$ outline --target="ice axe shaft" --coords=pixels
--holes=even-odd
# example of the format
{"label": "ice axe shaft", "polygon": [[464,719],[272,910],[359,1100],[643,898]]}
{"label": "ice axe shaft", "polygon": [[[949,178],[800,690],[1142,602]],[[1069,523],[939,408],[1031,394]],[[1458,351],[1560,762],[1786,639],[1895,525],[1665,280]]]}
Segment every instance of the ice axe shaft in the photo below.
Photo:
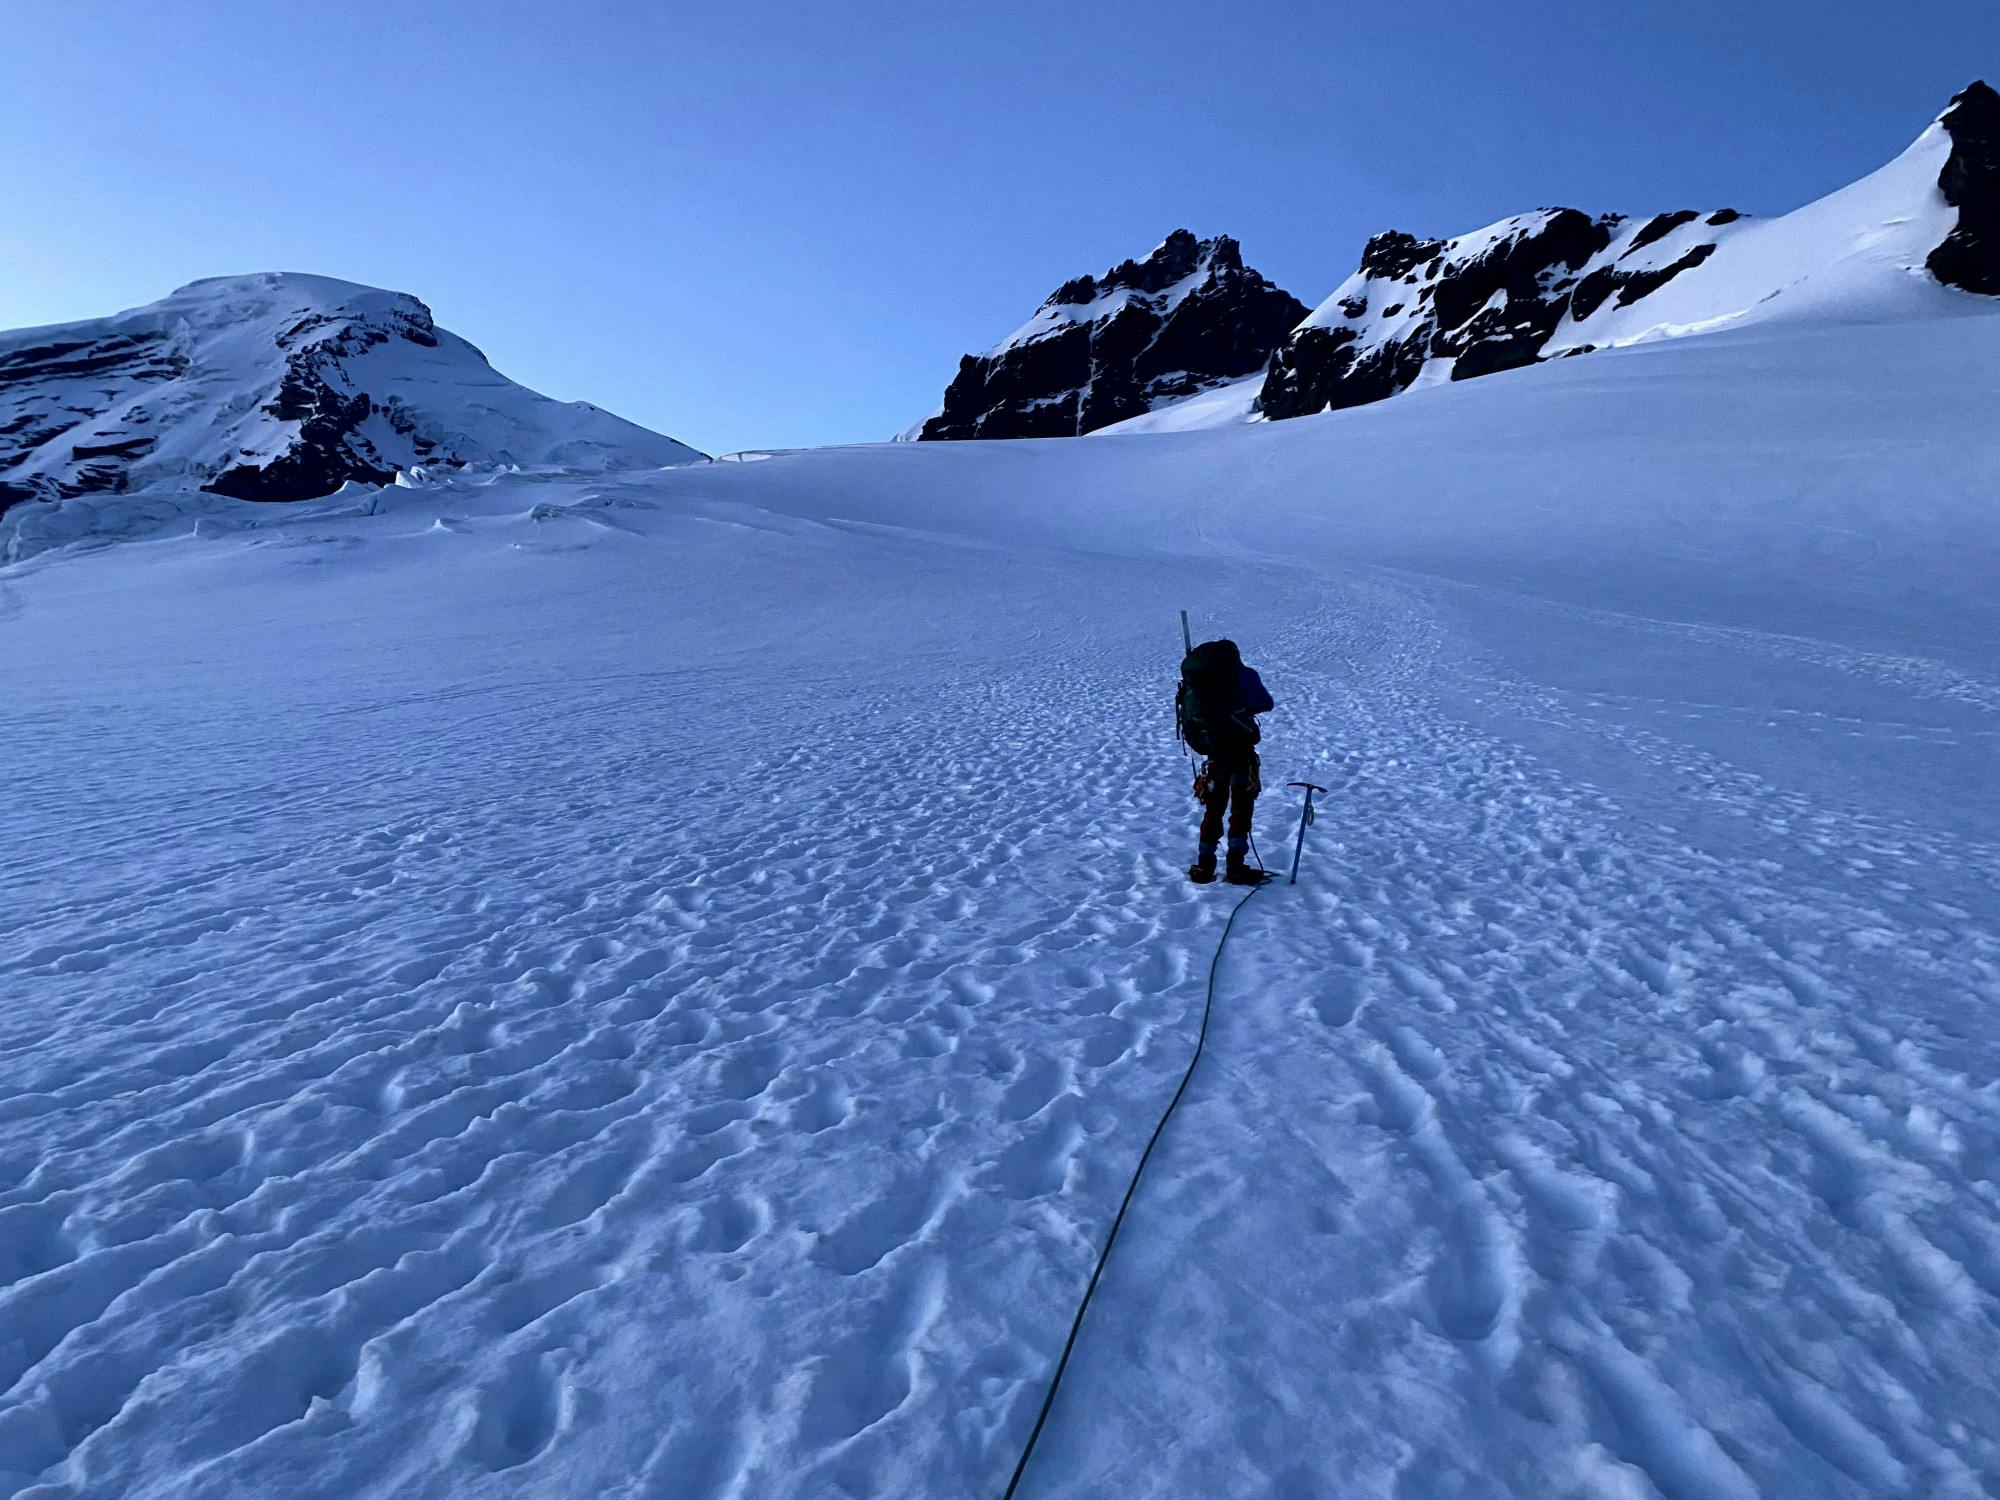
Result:
{"label": "ice axe shaft", "polygon": [[1184,655],[1191,653],[1192,649],[1191,637],[1187,611],[1183,609],[1179,613],[1180,624],[1183,637],[1184,649]]}
{"label": "ice axe shaft", "polygon": [[1289,883],[1296,884],[1306,830],[1315,820],[1316,815],[1313,800],[1314,792],[1326,793],[1328,789],[1315,784],[1293,780],[1288,786],[1304,788],[1304,800]]}

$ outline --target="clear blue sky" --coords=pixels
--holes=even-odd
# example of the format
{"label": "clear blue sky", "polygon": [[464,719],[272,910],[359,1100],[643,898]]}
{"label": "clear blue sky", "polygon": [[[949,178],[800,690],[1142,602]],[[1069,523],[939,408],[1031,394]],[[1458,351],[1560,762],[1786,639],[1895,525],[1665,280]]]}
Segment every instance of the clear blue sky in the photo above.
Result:
{"label": "clear blue sky", "polygon": [[1062,280],[1147,250],[1174,226],[1236,235],[1251,263],[1312,304],[1352,269],[1365,237],[1387,227],[1444,235],[1545,203],[1640,213],[1682,206],[1781,212],[1868,171],[1901,149],[1972,76],[2000,74],[2000,5],[1990,0],[1382,0],[1368,6],[1229,0],[1157,3],[747,0],[684,4],[566,0],[330,4],[21,0],[0,12],[0,124],[9,186],[0,228],[0,328],[93,316],[153,299],[200,276],[271,268],[312,271],[414,292],[510,375],[555,396],[588,399],[710,450],[883,438],[933,408],[958,359],[1009,332]]}

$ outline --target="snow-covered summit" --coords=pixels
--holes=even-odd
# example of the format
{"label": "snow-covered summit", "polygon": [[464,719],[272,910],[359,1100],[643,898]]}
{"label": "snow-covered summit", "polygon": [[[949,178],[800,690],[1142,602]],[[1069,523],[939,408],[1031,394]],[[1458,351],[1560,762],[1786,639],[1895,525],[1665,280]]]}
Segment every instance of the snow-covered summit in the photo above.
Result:
{"label": "snow-covered summit", "polygon": [[1226,235],[1202,239],[1178,228],[1144,258],[1124,261],[1100,276],[1082,275],[1059,286],[1028,321],[984,354],[965,356],[938,412],[915,431],[920,438],[984,438],[1071,435],[1088,432],[1257,371],[1306,306],[1243,264],[1238,243]]}
{"label": "snow-covered summit", "polygon": [[1274,357],[1259,400],[1266,417],[1281,418],[1372,402],[1422,383],[1469,378],[1546,359],[1777,318],[1879,319],[1947,314],[1972,308],[1957,291],[2000,294],[2000,93],[1975,82],[1900,156],[1868,177],[1787,215],[1755,220],[1731,210],[1670,212],[1639,220],[1556,207],[1516,216],[1456,238],[1435,241],[1391,230],[1369,241],[1358,269],[1296,329]]}
{"label": "snow-covered summit", "polygon": [[296,500],[326,495],[349,481],[382,483],[414,465],[506,464],[596,469],[654,467],[698,458],[696,450],[585,403],[560,403],[506,379],[470,343],[435,324],[428,307],[412,296],[311,274],[269,273],[198,280],[155,303],[101,319],[0,333],[0,511],[15,503],[172,486],[258,500]]}

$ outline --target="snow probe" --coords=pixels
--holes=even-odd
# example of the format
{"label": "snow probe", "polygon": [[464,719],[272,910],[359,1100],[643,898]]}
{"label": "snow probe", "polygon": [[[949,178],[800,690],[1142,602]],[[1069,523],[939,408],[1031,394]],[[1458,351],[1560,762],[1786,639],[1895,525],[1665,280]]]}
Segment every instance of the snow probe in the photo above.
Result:
{"label": "snow probe", "polygon": [[1292,781],[1287,786],[1304,788],[1304,801],[1289,883],[1296,884],[1306,830],[1316,821],[1316,812],[1313,802],[1313,795],[1315,791],[1325,794],[1328,789],[1308,782]]}

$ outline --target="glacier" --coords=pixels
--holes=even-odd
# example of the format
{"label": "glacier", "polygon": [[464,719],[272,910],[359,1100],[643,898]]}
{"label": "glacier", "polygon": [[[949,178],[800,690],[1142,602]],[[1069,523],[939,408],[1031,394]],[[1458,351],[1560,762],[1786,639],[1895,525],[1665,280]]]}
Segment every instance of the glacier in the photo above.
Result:
{"label": "glacier", "polygon": [[202,1497],[998,1495],[1017,1457],[1107,1220],[1187,1054],[1230,893],[1185,882],[1195,815],[1170,713],[1180,610],[1239,641],[1270,684],[1261,847],[1289,847],[1293,777],[1330,786],[1299,883],[1259,894],[1223,955],[1209,1051],[1126,1225],[1022,1492],[1038,1496],[1981,1497],[2000,1485],[2000,1030],[1999,324],[1969,299],[1951,316],[1796,317],[1621,347],[1295,421],[1069,440],[882,444],[659,469],[425,469],[289,507],[206,496],[179,522],[117,541],[56,539],[0,570],[9,790],[0,815],[0,1493],[71,1500]]}

